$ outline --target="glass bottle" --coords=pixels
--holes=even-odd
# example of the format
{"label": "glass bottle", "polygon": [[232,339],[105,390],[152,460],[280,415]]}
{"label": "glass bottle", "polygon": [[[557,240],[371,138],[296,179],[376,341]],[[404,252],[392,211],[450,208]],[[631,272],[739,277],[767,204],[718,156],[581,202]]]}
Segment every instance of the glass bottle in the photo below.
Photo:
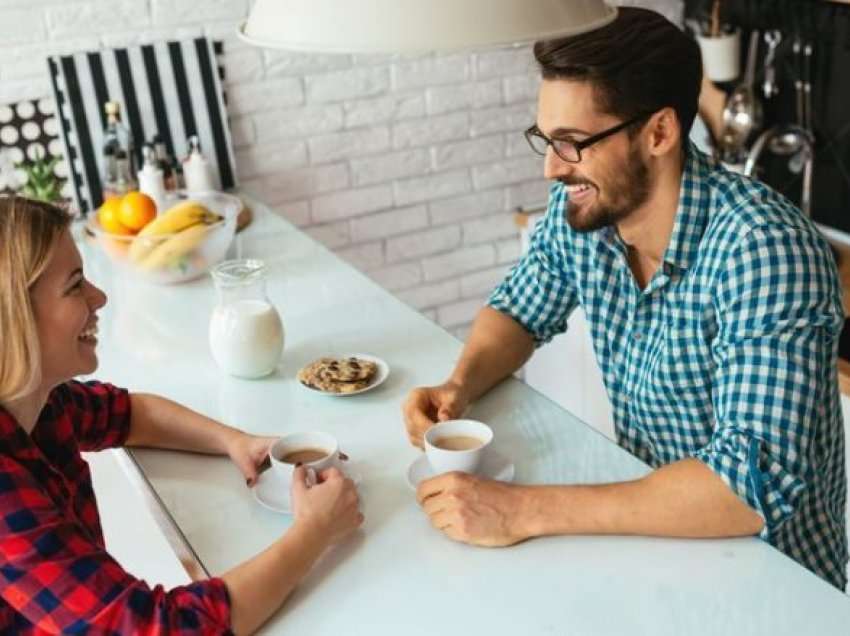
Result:
{"label": "glass bottle", "polygon": [[165,144],[162,138],[159,134],[155,134],[152,140],[159,169],[163,171],[163,175],[166,191],[171,192],[178,189],[173,163],[169,155]]}
{"label": "glass bottle", "polygon": [[166,191],[163,172],[159,166],[153,145],[147,144],[142,145],[142,154],[143,164],[141,169],[138,173],[138,183],[139,191],[149,196],[155,202],[158,214],[165,212],[166,198]]}
{"label": "glass bottle", "polygon": [[220,369],[231,375],[244,378],[259,378],[274,372],[280,359],[284,345],[284,330],[280,315],[266,294],[266,268],[263,261],[255,259],[237,259],[223,262],[211,269],[211,273],[217,292],[217,304],[212,313],[209,328],[209,341],[212,354]]}
{"label": "glass bottle", "polygon": [[135,189],[135,170],[133,158],[134,147],[130,131],[121,121],[119,102],[109,101],[104,106],[107,117],[107,126],[104,134],[103,151],[104,164],[102,179],[102,187],[104,198],[113,195],[121,196],[130,190]]}

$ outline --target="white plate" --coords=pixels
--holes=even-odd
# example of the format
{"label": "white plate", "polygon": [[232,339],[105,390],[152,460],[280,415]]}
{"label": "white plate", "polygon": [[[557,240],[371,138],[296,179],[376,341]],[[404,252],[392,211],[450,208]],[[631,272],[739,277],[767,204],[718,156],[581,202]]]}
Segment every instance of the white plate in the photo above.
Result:
{"label": "white plate", "polygon": [[371,383],[362,389],[347,393],[337,393],[319,390],[308,386],[298,381],[301,386],[313,392],[323,395],[337,397],[346,397],[355,395],[369,391],[381,385],[387,378],[390,372],[390,368],[388,364],[380,358],[368,354],[354,353],[350,354],[322,356],[323,357],[343,358],[354,357],[373,362],[377,365],[377,371]]}
{"label": "white plate", "polygon": [[[499,481],[512,482],[515,474],[515,466],[507,457],[489,448],[485,452],[485,456],[476,474],[480,476]],[[414,491],[422,480],[433,477],[434,473],[424,453],[409,466],[407,473],[407,483]]]}
{"label": "white plate", "polygon": [[[292,510],[289,490],[281,481],[273,470],[267,468],[258,478],[256,485],[251,489],[254,499],[262,506],[274,512],[285,514],[291,514]],[[348,465],[339,465],[340,469],[358,485],[362,477]]]}

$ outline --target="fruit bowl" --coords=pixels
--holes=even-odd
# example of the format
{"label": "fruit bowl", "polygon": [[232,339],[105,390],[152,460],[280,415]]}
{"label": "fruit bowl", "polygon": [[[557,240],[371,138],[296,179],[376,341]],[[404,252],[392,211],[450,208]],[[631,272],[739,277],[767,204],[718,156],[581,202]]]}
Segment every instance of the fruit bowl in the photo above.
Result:
{"label": "fruit bowl", "polygon": [[193,193],[191,197],[181,192],[166,198],[163,213],[136,235],[108,233],[101,225],[95,213],[89,217],[86,227],[112,263],[137,277],[156,284],[172,284],[187,281],[201,276],[223,259],[234,238],[238,215],[242,208],[240,198],[220,192]]}

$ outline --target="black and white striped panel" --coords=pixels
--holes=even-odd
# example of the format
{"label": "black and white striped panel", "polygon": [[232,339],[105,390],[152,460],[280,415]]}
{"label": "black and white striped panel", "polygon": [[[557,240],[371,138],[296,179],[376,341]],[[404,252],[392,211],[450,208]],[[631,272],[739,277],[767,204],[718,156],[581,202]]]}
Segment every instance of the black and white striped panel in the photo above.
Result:
{"label": "black and white striped panel", "polygon": [[97,208],[102,201],[101,175],[103,170],[102,145],[106,119],[103,106],[109,100],[121,102],[123,121],[129,128],[136,143],[136,163],[140,164],[141,143],[158,133],[163,139],[170,155],[183,158],[188,150],[187,138],[198,134],[202,149],[224,189],[236,186],[235,166],[222,86],[223,72],[220,60],[223,48],[220,42],[213,43],[205,37],[182,41],[166,41],[133,47],[50,57],[48,61],[54,94],[61,116],[63,142],[78,205],[83,213]]}

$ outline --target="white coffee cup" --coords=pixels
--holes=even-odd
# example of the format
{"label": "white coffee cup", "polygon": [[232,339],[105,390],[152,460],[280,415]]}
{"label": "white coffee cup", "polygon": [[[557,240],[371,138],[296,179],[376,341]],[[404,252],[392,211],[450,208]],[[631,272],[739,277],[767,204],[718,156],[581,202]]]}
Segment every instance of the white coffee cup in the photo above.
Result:
{"label": "white coffee cup", "polygon": [[[482,461],[485,448],[490,444],[494,435],[492,429],[482,422],[466,419],[460,419],[441,422],[431,427],[424,435],[425,452],[434,474],[456,471],[475,473]],[[458,450],[441,448],[437,445],[446,438],[473,438],[481,442],[477,447]]]}
{"label": "white coffee cup", "polygon": [[323,432],[296,432],[284,435],[275,442],[270,449],[269,456],[273,473],[282,481],[286,488],[290,488],[293,473],[296,467],[295,463],[282,461],[285,456],[301,451],[314,450],[323,452],[324,456],[316,460],[300,462],[315,474],[338,465],[339,445],[335,437]]}

